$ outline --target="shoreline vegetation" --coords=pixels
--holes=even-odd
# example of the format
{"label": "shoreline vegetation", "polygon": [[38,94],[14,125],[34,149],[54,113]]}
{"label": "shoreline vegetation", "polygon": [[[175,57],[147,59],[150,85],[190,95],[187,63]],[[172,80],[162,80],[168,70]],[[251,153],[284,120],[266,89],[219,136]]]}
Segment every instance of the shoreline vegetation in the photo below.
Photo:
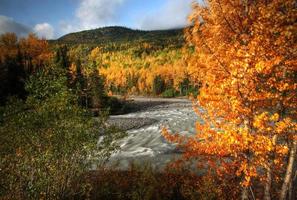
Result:
{"label": "shoreline vegetation", "polygon": [[[88,185],[86,194],[77,194],[71,197],[74,199],[80,200],[85,199],[95,200],[99,199],[124,200],[138,199],[157,200],[191,200],[200,199],[198,200],[235,199],[239,196],[239,190],[232,185],[224,184],[223,181],[210,175],[202,176],[197,175],[191,172],[186,168],[179,168],[169,167],[165,170],[161,172],[157,172],[151,167],[149,163],[138,165],[131,163],[130,168],[126,170],[115,170],[108,168],[104,168],[87,172],[82,179]],[[233,177],[228,180],[233,181],[237,178]],[[78,187],[74,182],[73,187]]]}

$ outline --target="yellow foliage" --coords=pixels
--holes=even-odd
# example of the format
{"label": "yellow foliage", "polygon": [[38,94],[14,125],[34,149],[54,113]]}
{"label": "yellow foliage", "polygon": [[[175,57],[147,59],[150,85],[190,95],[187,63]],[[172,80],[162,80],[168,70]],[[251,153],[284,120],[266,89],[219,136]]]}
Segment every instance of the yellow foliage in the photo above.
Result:
{"label": "yellow foliage", "polygon": [[[290,147],[291,142],[285,143],[296,137],[296,121],[297,95],[295,74],[297,69],[296,53],[297,45],[295,41],[297,28],[293,22],[296,18],[294,0],[282,1],[254,1],[250,5],[245,5],[245,1],[237,1],[213,0],[204,2],[206,6],[194,4],[190,20],[194,27],[187,28],[186,35],[187,41],[191,47],[195,47],[193,54],[185,56],[186,62],[186,69],[192,80],[200,81],[202,86],[194,108],[195,112],[203,119],[203,123],[196,122],[196,135],[183,140],[181,146],[185,149],[184,158],[199,158],[214,162],[228,160],[225,171],[233,173],[240,177],[242,186],[249,186],[256,177],[266,176],[258,173],[256,169],[264,169],[273,162],[275,169],[279,169],[283,163]],[[168,140],[175,142],[179,140],[178,135],[169,136],[168,131],[163,133]],[[279,12],[285,8],[286,12]],[[218,165],[213,165],[218,169]],[[279,174],[276,170],[275,174]]]}

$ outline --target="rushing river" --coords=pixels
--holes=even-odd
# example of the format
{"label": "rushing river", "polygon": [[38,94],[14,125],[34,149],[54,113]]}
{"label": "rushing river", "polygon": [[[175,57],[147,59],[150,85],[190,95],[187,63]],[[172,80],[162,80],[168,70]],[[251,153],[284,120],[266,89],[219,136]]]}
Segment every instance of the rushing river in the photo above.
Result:
{"label": "rushing river", "polygon": [[148,161],[157,169],[162,168],[169,162],[181,154],[176,150],[175,145],[167,142],[161,134],[162,127],[167,127],[171,132],[178,133],[185,135],[190,135],[194,133],[195,122],[199,119],[192,109],[192,103],[187,100],[179,100],[176,102],[172,102],[168,104],[156,106],[148,110],[123,115],[113,116],[111,118],[148,118],[155,119],[155,123],[136,129],[128,130],[128,136],[119,141],[121,148],[120,152],[113,154],[110,163],[116,163],[118,167],[124,169],[128,167],[132,161],[141,164]]}

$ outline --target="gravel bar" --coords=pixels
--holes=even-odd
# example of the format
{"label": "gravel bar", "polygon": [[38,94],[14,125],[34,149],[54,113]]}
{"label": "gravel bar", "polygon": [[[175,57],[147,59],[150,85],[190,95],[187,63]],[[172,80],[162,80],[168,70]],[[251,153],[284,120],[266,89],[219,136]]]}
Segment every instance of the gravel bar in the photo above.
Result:
{"label": "gravel bar", "polygon": [[[177,109],[187,106],[192,106],[191,102],[187,99],[183,98],[160,98],[138,97],[133,97],[126,100],[126,103],[129,107],[130,112],[126,113],[126,114],[130,113],[143,111],[146,110],[156,110],[173,107]],[[123,117],[115,115],[111,115],[107,121],[107,124],[114,126],[124,131],[130,130],[133,129],[138,129],[142,127],[150,125],[154,123],[158,122],[158,120],[151,118],[135,118]],[[189,104],[185,105],[185,102]]]}
{"label": "gravel bar", "polygon": [[115,126],[120,129],[124,131],[130,130],[133,129],[138,129],[144,126],[150,125],[154,123],[158,122],[158,120],[150,118],[127,118],[115,117],[111,117],[107,120],[107,124],[112,125],[110,126]]}

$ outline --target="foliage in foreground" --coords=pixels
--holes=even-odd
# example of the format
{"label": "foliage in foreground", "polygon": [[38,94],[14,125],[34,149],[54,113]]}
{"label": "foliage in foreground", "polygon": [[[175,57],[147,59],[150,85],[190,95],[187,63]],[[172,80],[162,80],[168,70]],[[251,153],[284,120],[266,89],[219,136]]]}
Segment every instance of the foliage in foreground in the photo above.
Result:
{"label": "foliage in foreground", "polygon": [[[31,77],[26,85],[26,89],[29,94],[25,102],[13,98],[1,111],[0,126],[0,197],[6,199],[61,199],[73,194],[72,183],[80,181],[80,177],[85,171],[90,169],[91,164],[96,165],[105,162],[111,152],[117,148],[114,139],[119,138],[122,134],[116,130],[112,129],[107,129],[104,124],[104,119],[95,121],[89,113],[78,105],[78,99],[67,87],[67,78],[65,70],[58,67],[48,67],[47,70],[41,70]],[[99,135],[103,139],[97,144]],[[83,182],[80,189],[84,188]]]}
{"label": "foliage in foreground", "polygon": [[[239,178],[238,182],[242,187],[242,199],[249,199],[254,197],[255,182],[261,182],[265,199],[269,200],[273,198],[282,199],[295,199],[297,182],[297,135],[296,112],[297,108],[296,71],[297,55],[296,36],[296,1],[292,0],[227,1],[223,0],[206,1],[206,6],[196,4],[190,19],[193,25],[188,31],[186,35],[188,42],[195,47],[195,51],[188,63],[199,70],[198,74],[202,84],[194,107],[196,112],[205,121],[201,123],[197,122],[195,136],[187,138],[177,135],[173,135],[164,130],[164,135],[171,141],[178,142],[185,152],[183,157],[187,160],[198,159],[199,167],[211,168],[215,170],[218,176],[226,177],[235,175]],[[272,187],[280,183],[280,187]]]}
{"label": "foliage in foreground", "polygon": [[193,200],[199,199],[202,200],[229,199],[238,199],[240,192],[239,188],[234,184],[236,179],[229,179],[230,183],[226,184],[221,180],[206,174],[205,176],[198,176],[186,169],[168,169],[164,171],[155,171],[150,164],[138,165],[134,165],[132,164],[128,170],[101,169],[97,171],[89,171],[84,177],[84,179],[87,183],[89,192],[84,195],[76,195],[75,199],[95,199],[102,200],[106,199],[119,200]]}

